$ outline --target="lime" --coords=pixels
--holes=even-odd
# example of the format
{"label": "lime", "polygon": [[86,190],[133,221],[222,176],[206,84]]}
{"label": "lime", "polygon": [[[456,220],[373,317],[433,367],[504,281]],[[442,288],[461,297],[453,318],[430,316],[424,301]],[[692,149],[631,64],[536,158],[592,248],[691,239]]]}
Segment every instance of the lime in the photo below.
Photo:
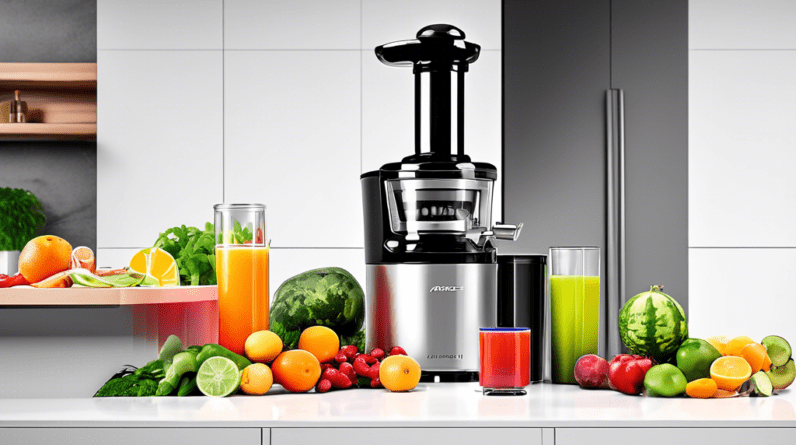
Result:
{"label": "lime", "polygon": [[224,397],[232,394],[239,388],[241,380],[241,374],[235,363],[227,358],[218,356],[207,359],[200,367],[197,374],[197,385],[200,391],[207,396],[216,397]]}

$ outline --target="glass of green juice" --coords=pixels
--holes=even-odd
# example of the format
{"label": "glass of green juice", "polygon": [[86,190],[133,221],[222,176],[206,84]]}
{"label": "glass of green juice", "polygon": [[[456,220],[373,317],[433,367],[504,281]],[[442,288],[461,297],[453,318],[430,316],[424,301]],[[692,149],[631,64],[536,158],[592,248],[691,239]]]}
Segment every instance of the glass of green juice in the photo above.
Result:
{"label": "glass of green juice", "polygon": [[598,354],[598,347],[600,308],[600,249],[596,247],[552,247],[549,252],[549,283],[551,359],[551,379],[553,383],[576,384],[574,376],[574,367],[577,360],[585,354]]}

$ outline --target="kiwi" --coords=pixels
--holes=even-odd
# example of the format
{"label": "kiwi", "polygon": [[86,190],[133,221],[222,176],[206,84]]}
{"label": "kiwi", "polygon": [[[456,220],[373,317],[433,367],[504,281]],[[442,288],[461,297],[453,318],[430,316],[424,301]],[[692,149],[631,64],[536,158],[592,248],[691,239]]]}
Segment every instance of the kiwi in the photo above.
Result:
{"label": "kiwi", "polygon": [[796,364],[794,364],[794,360],[791,359],[782,366],[772,366],[770,370],[766,372],[771,381],[773,388],[779,390],[784,389],[791,385],[796,379]]}
{"label": "kiwi", "polygon": [[789,343],[783,338],[775,335],[771,335],[764,338],[761,343],[766,349],[773,366],[783,366],[790,360],[792,353],[792,349]]}
{"label": "kiwi", "polygon": [[754,385],[754,392],[756,395],[766,397],[771,396],[773,389],[772,381],[766,373],[762,371],[759,371],[753,375],[752,374],[751,380]]}

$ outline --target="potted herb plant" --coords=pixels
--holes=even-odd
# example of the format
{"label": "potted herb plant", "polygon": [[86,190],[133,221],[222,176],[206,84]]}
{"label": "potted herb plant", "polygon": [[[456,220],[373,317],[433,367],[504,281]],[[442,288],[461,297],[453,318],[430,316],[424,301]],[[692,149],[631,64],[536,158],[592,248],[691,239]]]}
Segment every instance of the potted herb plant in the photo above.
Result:
{"label": "potted herb plant", "polygon": [[43,212],[41,203],[34,194],[27,190],[7,188],[0,188],[0,274],[12,275],[17,273],[19,255],[26,243],[36,235],[46,222],[46,218]]}

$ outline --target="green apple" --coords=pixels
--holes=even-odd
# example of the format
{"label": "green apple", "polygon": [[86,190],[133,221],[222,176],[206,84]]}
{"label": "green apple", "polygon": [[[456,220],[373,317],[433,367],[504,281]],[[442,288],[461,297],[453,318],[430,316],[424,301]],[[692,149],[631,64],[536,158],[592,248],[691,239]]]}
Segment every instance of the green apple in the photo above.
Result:
{"label": "green apple", "polygon": [[655,397],[674,397],[684,393],[688,383],[682,371],[675,366],[670,364],[663,364],[654,366],[648,370],[644,379],[644,385],[648,396]]}
{"label": "green apple", "polygon": [[679,348],[676,354],[676,362],[677,366],[682,372],[688,382],[703,378],[710,378],[710,369],[711,365],[714,361],[722,356],[720,352],[706,340],[691,338],[684,341]]}

